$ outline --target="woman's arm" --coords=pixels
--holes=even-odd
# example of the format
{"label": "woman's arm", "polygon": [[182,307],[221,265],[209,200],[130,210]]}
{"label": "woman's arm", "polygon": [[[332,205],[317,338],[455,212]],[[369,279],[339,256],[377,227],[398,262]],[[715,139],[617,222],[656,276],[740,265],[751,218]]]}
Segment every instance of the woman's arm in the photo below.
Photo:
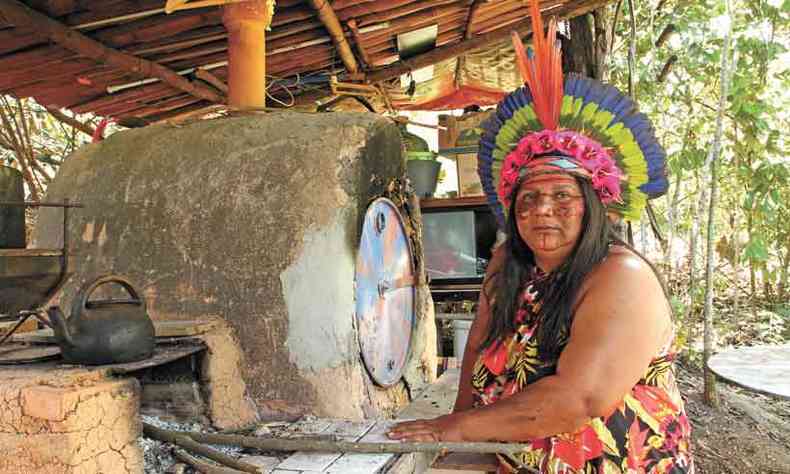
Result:
{"label": "woman's arm", "polygon": [[560,357],[556,374],[542,379],[514,395],[488,406],[451,414],[432,420],[422,420],[398,425],[390,435],[397,439],[463,441],[492,440],[517,441],[574,431],[592,417],[607,415],[644,374],[650,362],[665,341],[670,325],[668,309],[660,284],[647,264],[631,253],[613,252],[590,276],[579,299],[569,340]]}
{"label": "woman's arm", "polygon": [[471,382],[474,367],[482,344],[486,338],[491,317],[490,296],[491,298],[492,279],[496,273],[500,271],[504,256],[504,245],[494,250],[491,260],[486,270],[486,275],[483,282],[478,302],[477,314],[471,325],[462,360],[457,397],[452,412],[455,413],[473,408],[473,393]]}

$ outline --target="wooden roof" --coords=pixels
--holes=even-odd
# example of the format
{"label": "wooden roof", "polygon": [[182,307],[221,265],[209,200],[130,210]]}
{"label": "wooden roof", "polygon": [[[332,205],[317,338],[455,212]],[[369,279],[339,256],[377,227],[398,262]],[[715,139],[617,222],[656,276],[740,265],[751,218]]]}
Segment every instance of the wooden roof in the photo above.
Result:
{"label": "wooden roof", "polygon": [[[63,107],[78,113],[89,112],[119,118],[138,118],[155,121],[208,107],[222,96],[227,73],[227,37],[220,7],[209,7],[164,14],[164,0],[0,0],[0,89],[0,93],[35,98],[41,105]],[[400,73],[428,63],[438,63],[476,43],[492,47],[514,28],[524,29],[529,4],[523,0],[335,0],[330,3],[363,73],[349,76],[328,32],[309,0],[277,0],[271,29],[266,36],[268,87],[271,95],[286,103],[295,95],[297,103],[329,96],[328,74],[338,74],[341,80],[381,84],[390,81],[392,90]],[[422,57],[399,61],[396,35],[438,23],[437,47]],[[564,18],[578,16],[606,4],[609,0],[543,0],[543,11]],[[47,24],[25,24],[10,12],[23,4],[46,16]],[[107,55],[109,51],[121,52],[133,61],[144,60],[135,70]],[[70,41],[76,37],[93,39],[91,48],[78,54]],[[162,73],[180,74],[182,88],[151,77]],[[60,25],[70,29],[60,36],[53,33]]]}

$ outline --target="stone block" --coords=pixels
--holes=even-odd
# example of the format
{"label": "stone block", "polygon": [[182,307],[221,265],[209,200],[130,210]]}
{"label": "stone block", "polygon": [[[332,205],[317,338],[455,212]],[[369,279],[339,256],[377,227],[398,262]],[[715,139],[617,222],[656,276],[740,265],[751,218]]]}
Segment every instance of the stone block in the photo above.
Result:
{"label": "stone block", "polygon": [[9,378],[0,373],[0,392],[0,472],[7,474],[76,474],[81,473],[134,474],[143,473],[142,453],[137,441],[141,431],[139,416],[139,384],[135,379],[105,380],[63,380],[60,373],[53,371],[49,381],[45,375]]}

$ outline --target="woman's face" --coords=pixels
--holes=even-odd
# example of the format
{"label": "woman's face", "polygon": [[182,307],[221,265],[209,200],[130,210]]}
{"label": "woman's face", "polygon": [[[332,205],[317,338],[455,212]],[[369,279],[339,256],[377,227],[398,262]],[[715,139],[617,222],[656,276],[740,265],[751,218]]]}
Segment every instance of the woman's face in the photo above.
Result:
{"label": "woman's face", "polygon": [[518,190],[515,201],[517,225],[520,236],[533,252],[538,259],[564,259],[570,255],[581,234],[583,217],[585,211],[582,192],[579,185],[572,176],[565,174],[544,174],[527,179]]}

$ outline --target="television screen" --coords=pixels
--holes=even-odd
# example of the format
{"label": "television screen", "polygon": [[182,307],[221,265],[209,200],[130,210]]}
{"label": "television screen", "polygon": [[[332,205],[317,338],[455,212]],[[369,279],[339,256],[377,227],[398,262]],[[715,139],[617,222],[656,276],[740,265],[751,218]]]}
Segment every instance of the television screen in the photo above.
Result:
{"label": "television screen", "polygon": [[478,276],[475,228],[475,213],[471,210],[466,211],[434,212],[423,214],[423,244],[426,263],[426,269],[429,279],[472,278]]}
{"label": "television screen", "polygon": [[431,281],[444,280],[448,282],[480,282],[485,273],[492,249],[497,237],[497,227],[495,219],[489,208],[484,206],[471,209],[426,209],[423,213],[423,245],[425,256],[427,274]]}

